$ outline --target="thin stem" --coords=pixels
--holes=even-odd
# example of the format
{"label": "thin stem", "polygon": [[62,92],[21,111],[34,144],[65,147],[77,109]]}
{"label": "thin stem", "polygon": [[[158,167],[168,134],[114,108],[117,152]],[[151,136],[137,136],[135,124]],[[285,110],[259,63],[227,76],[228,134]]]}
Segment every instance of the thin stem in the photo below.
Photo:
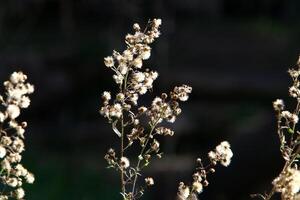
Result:
{"label": "thin stem", "polygon": [[[132,195],[134,195],[136,184],[138,175],[137,173],[139,170],[141,162],[141,159],[138,159],[138,162],[135,168],[136,170],[136,172],[134,178],[132,189]],[[151,129],[149,133],[148,138],[147,138],[145,143],[141,150],[140,154],[138,154],[142,156],[146,148],[149,141],[150,137],[154,130],[157,124],[156,122],[152,127],[151,125]]]}
{"label": "thin stem", "polygon": [[[284,173],[294,162],[297,156],[300,152],[300,146],[298,146],[298,147],[294,154],[293,154],[295,146],[294,144],[293,146],[289,156],[291,158],[287,161],[286,162],[280,174]],[[264,199],[266,200],[270,200],[276,191],[276,189],[274,185],[272,189],[266,196]],[[280,125],[281,121],[279,115],[281,114],[278,114],[278,134],[281,140],[281,130]],[[294,114],[299,115],[300,109],[300,101],[298,100],[296,108],[294,112]],[[293,133],[295,132],[296,124],[297,123],[293,123],[292,129]],[[292,134],[290,141],[290,145],[292,145],[293,137],[293,135]]]}
{"label": "thin stem", "polygon": [[[124,126],[125,128],[124,123],[124,115],[123,117],[124,112],[122,113],[121,122],[121,142],[120,153],[120,157],[121,159],[124,155]],[[124,199],[125,199],[125,195],[126,191],[125,185],[126,183],[124,179],[124,170],[121,166],[120,175],[121,183],[121,187]],[[128,71],[125,76],[124,83],[124,87],[120,86],[122,87],[120,89],[122,93],[125,93],[127,89],[127,83],[128,75]]]}
{"label": "thin stem", "polygon": [[[120,151],[121,149],[120,156],[122,159],[124,152],[124,120],[122,115],[121,122],[121,146]],[[125,188],[124,173],[124,169],[121,167],[120,173],[121,177],[121,183],[122,193],[125,194]]]}
{"label": "thin stem", "polygon": [[[280,174],[285,172],[294,162],[297,156],[300,152],[300,146],[298,146],[298,147],[294,154],[292,155],[290,156],[292,156],[290,160],[286,162]],[[276,190],[275,186],[273,186],[272,190],[270,192],[265,198],[265,200],[270,200],[274,194]]]}

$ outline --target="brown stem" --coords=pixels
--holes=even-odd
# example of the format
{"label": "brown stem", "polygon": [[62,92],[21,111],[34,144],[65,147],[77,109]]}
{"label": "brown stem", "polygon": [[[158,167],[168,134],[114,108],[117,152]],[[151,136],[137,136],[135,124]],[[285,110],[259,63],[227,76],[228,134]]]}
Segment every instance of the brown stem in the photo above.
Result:
{"label": "brown stem", "polygon": [[[141,162],[141,159],[138,159],[138,162],[135,168],[136,172],[135,170],[135,174],[132,188],[132,195],[134,196],[135,189],[138,175],[137,173],[139,170]],[[150,137],[155,128],[157,124],[156,122],[151,128],[150,132],[149,133],[148,138],[147,138],[145,143],[142,149],[140,154],[138,155],[143,155],[143,154],[150,139]]]}
{"label": "brown stem", "polygon": [[[124,155],[124,120],[122,115],[121,124],[122,128],[121,129],[121,148],[120,157],[122,158]],[[125,194],[125,188],[124,173],[124,169],[121,167],[120,173],[121,177],[121,183],[122,193]]]}

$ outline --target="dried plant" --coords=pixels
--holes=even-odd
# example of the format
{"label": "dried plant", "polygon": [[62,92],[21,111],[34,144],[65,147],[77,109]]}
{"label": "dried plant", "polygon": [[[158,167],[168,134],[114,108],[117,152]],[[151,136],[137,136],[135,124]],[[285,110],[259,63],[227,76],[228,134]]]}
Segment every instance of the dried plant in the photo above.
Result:
{"label": "dried plant", "polygon": [[17,199],[24,199],[25,193],[24,189],[22,187],[24,179],[28,183],[32,184],[34,181],[34,175],[21,165],[22,153],[25,150],[24,145],[24,134],[27,123],[23,122],[20,123],[16,120],[21,113],[21,109],[27,108],[30,104],[30,100],[27,95],[34,92],[34,86],[26,82],[27,76],[21,72],[15,72],[11,74],[9,81],[4,82],[5,90],[5,95],[0,97],[1,108],[0,111],[0,153],[1,165],[0,178],[2,185],[2,189],[0,195],[0,200]]}
{"label": "dried plant", "polygon": [[264,195],[260,194],[252,195],[260,198],[265,200],[269,200],[273,197],[276,192],[281,193],[281,200],[293,200],[300,199],[299,191],[300,189],[300,171],[298,168],[300,153],[300,133],[297,128],[297,124],[299,120],[300,104],[300,88],[299,90],[300,83],[299,79],[300,73],[300,57],[295,68],[288,71],[293,81],[293,85],[289,89],[289,95],[296,100],[297,104],[295,109],[293,111],[289,111],[285,109],[285,105],[283,100],[279,99],[273,102],[273,106],[276,112],[277,118],[277,133],[279,137],[280,143],[280,149],[283,160],[284,159],[285,163],[282,170],[277,177],[272,181],[273,186],[272,190],[268,193]]}
{"label": "dried plant", "polygon": [[[111,92],[104,92],[102,96],[103,102],[100,112],[108,121],[112,126],[112,128],[120,140],[119,150],[109,149],[105,157],[109,167],[114,169],[120,173],[121,191],[124,200],[134,200],[140,198],[143,194],[145,187],[154,185],[154,180],[150,177],[145,177],[143,186],[138,186],[137,182],[138,178],[142,176],[142,170],[150,164],[151,159],[155,156],[162,158],[162,153],[160,147],[159,136],[171,136],[175,133],[170,129],[160,124],[165,121],[173,123],[181,112],[179,105],[179,101],[187,101],[192,90],[192,88],[186,85],[176,87],[169,94],[163,93],[159,97],[155,97],[150,106],[144,106],[138,105],[138,101],[139,97],[152,89],[153,85],[153,81],[157,79],[158,73],[149,69],[142,69],[143,61],[149,59],[151,52],[150,44],[160,35],[159,28],[161,24],[161,19],[154,19],[149,21],[143,32],[138,24],[133,24],[134,34],[128,34],[125,39],[127,49],[121,53],[114,51],[112,56],[109,56],[104,59],[104,64],[115,73],[113,78],[119,90],[113,99]],[[139,154],[129,159],[127,154],[127,150],[132,147],[138,149]]]}
{"label": "dried plant", "polygon": [[196,200],[199,198],[197,197],[203,190],[203,188],[208,186],[209,184],[207,177],[210,174],[215,172],[215,168],[214,167],[219,163],[224,166],[226,167],[230,164],[233,153],[230,147],[230,144],[226,141],[224,141],[216,147],[214,151],[211,151],[208,153],[209,163],[208,165],[204,165],[202,161],[202,159],[198,158],[197,161],[197,165],[196,170],[192,177],[193,177],[193,181],[191,185],[187,185],[182,182],[179,183],[178,191],[177,196],[177,200]]}

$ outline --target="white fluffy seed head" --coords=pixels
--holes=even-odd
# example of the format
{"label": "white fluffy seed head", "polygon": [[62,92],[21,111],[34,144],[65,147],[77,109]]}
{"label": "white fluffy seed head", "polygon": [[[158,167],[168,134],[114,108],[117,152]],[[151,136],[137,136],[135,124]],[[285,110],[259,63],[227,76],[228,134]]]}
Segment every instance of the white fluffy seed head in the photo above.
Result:
{"label": "white fluffy seed head", "polygon": [[9,118],[13,119],[17,118],[20,114],[20,108],[17,106],[13,104],[10,104],[9,106],[8,104],[7,111]]}

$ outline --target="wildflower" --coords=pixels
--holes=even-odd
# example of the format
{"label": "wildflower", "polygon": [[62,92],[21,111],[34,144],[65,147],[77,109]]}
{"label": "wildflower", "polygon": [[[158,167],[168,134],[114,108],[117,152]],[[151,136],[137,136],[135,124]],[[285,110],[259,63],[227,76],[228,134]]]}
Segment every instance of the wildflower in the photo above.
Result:
{"label": "wildflower", "polygon": [[297,79],[299,76],[300,75],[299,70],[291,69],[289,69],[288,72],[292,78]]}
{"label": "wildflower", "polygon": [[119,93],[116,95],[116,99],[119,101],[123,101],[125,99],[125,95],[123,93]]}
{"label": "wildflower", "polygon": [[293,86],[289,88],[289,92],[290,96],[294,97],[295,98],[299,97],[300,93],[300,91],[297,87]]}
{"label": "wildflower", "polygon": [[190,92],[191,94],[192,89],[191,87],[186,85],[181,85],[183,86],[175,87],[174,89],[172,94],[171,94],[173,99],[177,100],[178,98],[181,101],[187,101],[189,97]]}
{"label": "wildflower", "polygon": [[22,109],[28,108],[31,102],[28,94],[34,93],[34,86],[29,83],[26,83],[27,77],[24,73],[20,72],[13,72],[8,81],[4,82],[6,97],[1,96],[0,100],[4,108],[2,112],[0,112],[0,119],[2,130],[1,129],[2,134],[0,140],[0,157],[2,160],[0,164],[2,170],[6,172],[0,175],[1,180],[3,180],[3,184],[16,189],[11,191],[7,191],[3,190],[0,196],[0,200],[12,198],[21,199],[25,196],[25,192],[21,187],[28,174],[28,183],[33,183],[33,174],[31,173],[20,163],[22,158],[21,154],[25,149],[24,140],[23,142],[25,130],[27,123],[23,122],[20,123],[15,120],[20,116]]}
{"label": "wildflower", "polygon": [[183,200],[187,200],[187,198],[188,198],[190,194],[190,190],[188,186],[187,186],[182,182],[179,183],[178,192],[177,194],[178,198],[179,198]]}
{"label": "wildflower", "polygon": [[35,180],[35,178],[33,174],[32,173],[28,173],[25,177],[27,183],[32,184]]}
{"label": "wildflower", "polygon": [[117,84],[121,84],[122,83],[124,78],[122,74],[117,74],[119,75],[113,75],[113,78]]}
{"label": "wildflower", "polygon": [[7,107],[7,111],[8,115],[11,119],[13,119],[17,118],[20,114],[20,109],[17,105],[11,104]]}
{"label": "wildflower", "polygon": [[179,200],[198,199],[196,194],[200,194],[203,190],[203,188],[208,186],[209,183],[207,179],[207,175],[210,173],[214,173],[215,171],[214,167],[219,161],[221,165],[228,167],[227,166],[230,164],[231,158],[233,154],[230,148],[230,144],[226,141],[223,141],[216,147],[214,151],[210,151],[208,154],[211,163],[209,165],[205,166],[200,158],[197,158],[197,161],[198,167],[196,167],[196,171],[193,175],[193,181],[191,186],[185,185],[182,181],[179,185],[178,189],[177,198]]}
{"label": "wildflower", "polygon": [[27,78],[27,76],[21,72],[13,72],[10,77],[10,81],[14,84],[17,84],[21,82],[25,82]]}
{"label": "wildflower", "polygon": [[5,148],[2,146],[0,146],[0,158],[4,158],[6,154],[6,148]]}
{"label": "wildflower", "polygon": [[157,128],[156,129],[156,133],[160,135],[169,136],[173,136],[174,135],[174,131],[171,130],[171,129],[163,127],[159,127]]}
{"label": "wildflower", "polygon": [[111,99],[111,95],[110,92],[105,91],[104,93],[103,91],[102,97],[104,101],[109,101]]}
{"label": "wildflower", "polygon": [[15,190],[14,193],[14,197],[17,199],[22,199],[25,195],[25,191],[21,188],[19,188]]}
{"label": "wildflower", "polygon": [[199,195],[203,190],[203,184],[202,186],[201,182],[197,181],[194,181],[192,185],[193,192],[194,191],[196,191]]}
{"label": "wildflower", "polygon": [[14,178],[9,178],[6,180],[6,184],[10,186],[11,187],[16,187],[18,185],[18,181],[17,178],[13,177]]}
{"label": "wildflower", "polygon": [[144,106],[143,106],[138,109],[139,113],[145,113],[147,110],[148,109]]}
{"label": "wildflower", "polygon": [[0,195],[0,200],[8,200],[8,196],[6,195]]}
{"label": "wildflower", "polygon": [[[126,49],[121,53],[114,50],[112,54],[104,59],[104,63],[107,67],[111,68],[114,74],[112,76],[118,86],[119,90],[115,95],[111,95],[111,92],[104,92],[102,96],[104,100],[102,107],[100,109],[100,114],[104,116],[112,126],[113,131],[122,139],[119,158],[114,150],[108,151],[104,157],[109,166],[121,172],[121,180],[123,198],[133,200],[139,195],[143,195],[143,189],[139,189],[139,191],[135,191],[136,182],[141,173],[142,165],[147,166],[153,156],[161,157],[163,152],[159,152],[160,144],[155,135],[173,136],[174,132],[167,128],[163,127],[157,128],[158,124],[164,121],[173,123],[181,112],[179,105],[179,101],[186,101],[191,91],[191,87],[184,85],[176,88],[170,93],[174,95],[168,95],[164,94],[154,99],[149,107],[142,106],[138,107],[138,102],[141,96],[152,90],[154,81],[158,78],[158,72],[147,69],[143,69],[143,62],[151,57],[151,45],[160,34],[159,28],[162,23],[160,19],[153,19],[143,32],[138,24],[133,24],[134,33],[130,33],[125,36]],[[144,149],[137,156],[139,160],[136,167],[130,167],[129,159],[123,156],[125,150],[131,146],[135,141]],[[153,178],[149,177],[145,179],[145,184],[149,186],[154,184]],[[132,190],[128,192],[129,183],[132,184]],[[189,192],[188,186],[183,192]],[[110,103],[112,96],[116,97]],[[124,141],[124,137],[127,137],[128,141]],[[197,191],[199,191],[199,187],[196,187]],[[150,130],[145,124],[149,125]]]}
{"label": "wildflower", "polygon": [[145,182],[147,186],[151,186],[154,185],[154,182],[153,178],[149,177],[147,177],[146,179],[145,177]]}
{"label": "wildflower", "polygon": [[111,56],[107,56],[109,57],[104,58],[104,63],[106,67],[113,67],[114,65],[114,61],[112,57]]}
{"label": "wildflower", "polygon": [[296,132],[298,133],[296,124],[297,124],[299,120],[299,116],[300,109],[299,105],[300,101],[299,79],[300,71],[300,64],[298,58],[297,64],[297,68],[288,70],[288,72],[292,78],[293,84],[289,89],[289,95],[294,98],[296,98],[297,104],[296,109],[292,112],[284,109],[284,102],[279,99],[273,102],[273,106],[276,111],[278,115],[277,124],[278,128],[277,133],[279,137],[280,141],[280,149],[282,156],[285,161],[285,164],[281,172],[278,177],[274,179],[272,183],[273,185],[272,191],[268,194],[264,195],[260,195],[265,199],[271,199],[275,191],[281,193],[281,199],[288,200],[294,200],[299,199],[300,181],[300,172],[298,168],[297,162],[299,161],[299,134],[292,134]]}
{"label": "wildflower", "polygon": [[155,138],[151,146],[151,147],[153,151],[158,151],[159,149],[160,144],[159,143]]}
{"label": "wildflower", "polygon": [[287,168],[287,170],[280,174],[273,182],[274,188],[275,186],[276,191],[282,193],[283,200],[284,199],[291,199],[295,196],[294,195],[298,193],[300,189],[300,172],[298,169],[292,168]]}
{"label": "wildflower", "polygon": [[133,80],[135,80],[137,82],[143,82],[145,79],[145,77],[144,73],[140,72],[137,72],[133,74]]}
{"label": "wildflower", "polygon": [[122,62],[122,65],[119,65],[119,70],[122,75],[128,74],[127,73],[129,68],[124,64]]}
{"label": "wildflower", "polygon": [[282,111],[281,114],[281,116],[288,120],[289,121],[294,122],[292,123],[297,123],[299,119],[297,115],[289,112],[290,111]]}
{"label": "wildflower", "polygon": [[8,146],[12,143],[12,139],[10,137],[6,136],[2,136],[1,139],[0,143],[5,146]]}
{"label": "wildflower", "polygon": [[143,60],[146,60],[150,58],[151,54],[151,48],[149,46],[145,46],[145,47],[142,52],[141,56]]}
{"label": "wildflower", "polygon": [[118,103],[117,103],[113,105],[110,110],[110,113],[109,113],[111,117],[115,117],[120,118],[122,114],[122,106]]}
{"label": "wildflower", "polygon": [[135,23],[133,26],[133,29],[136,31],[140,31],[140,27],[139,24]]}
{"label": "wildflower", "polygon": [[121,157],[120,162],[120,166],[125,169],[129,167],[130,166],[130,162],[128,158],[125,157]]}
{"label": "wildflower", "polygon": [[153,23],[155,27],[159,27],[162,23],[162,20],[160,19],[155,19],[154,18]]}
{"label": "wildflower", "polygon": [[135,68],[139,68],[139,70],[142,66],[143,65],[142,60],[141,58],[138,58],[134,59],[132,64]]}
{"label": "wildflower", "polygon": [[233,156],[233,154],[230,148],[230,144],[226,141],[222,141],[224,142],[220,142],[222,143],[216,147],[216,153],[218,158],[222,165],[226,167],[230,164],[232,156]]}
{"label": "wildflower", "polygon": [[277,100],[273,102],[273,106],[275,111],[282,111],[283,110],[285,106],[283,100],[279,99],[278,99]]}

